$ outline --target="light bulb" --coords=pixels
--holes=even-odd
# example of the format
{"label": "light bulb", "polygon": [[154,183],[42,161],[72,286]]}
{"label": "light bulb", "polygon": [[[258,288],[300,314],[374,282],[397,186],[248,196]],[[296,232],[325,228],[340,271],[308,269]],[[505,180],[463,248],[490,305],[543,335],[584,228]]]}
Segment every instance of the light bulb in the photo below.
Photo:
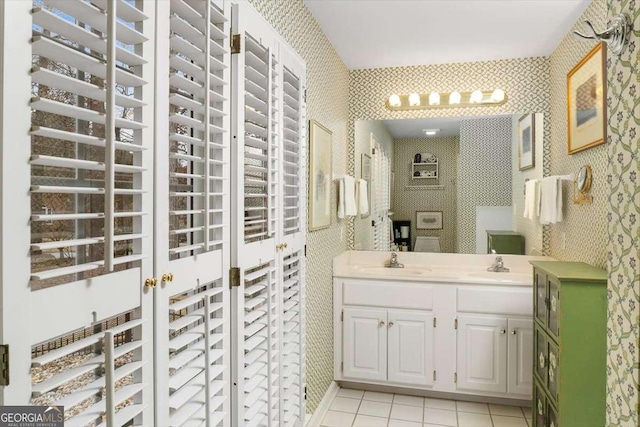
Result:
{"label": "light bulb", "polygon": [[453,91],[455,92],[450,93],[449,98],[449,104],[451,105],[460,104],[461,100],[461,94],[457,91]]}
{"label": "light bulb", "polygon": [[396,94],[393,94],[389,97],[388,102],[391,107],[400,107],[401,105],[401,101],[400,96]]}
{"label": "light bulb", "polygon": [[437,92],[431,92],[429,96],[429,105],[439,105],[440,103],[440,94]]}
{"label": "light bulb", "polygon": [[409,105],[413,107],[418,106],[419,106],[421,102],[420,97],[421,96],[417,93],[411,93],[409,96]]}
{"label": "light bulb", "polygon": [[482,102],[483,96],[483,94],[481,90],[477,90],[473,91],[470,98],[470,102],[473,103],[478,103]]}
{"label": "light bulb", "polygon": [[500,90],[499,88],[494,90],[491,96],[492,101],[496,102],[497,103],[502,102],[505,98],[505,93],[501,88]]}

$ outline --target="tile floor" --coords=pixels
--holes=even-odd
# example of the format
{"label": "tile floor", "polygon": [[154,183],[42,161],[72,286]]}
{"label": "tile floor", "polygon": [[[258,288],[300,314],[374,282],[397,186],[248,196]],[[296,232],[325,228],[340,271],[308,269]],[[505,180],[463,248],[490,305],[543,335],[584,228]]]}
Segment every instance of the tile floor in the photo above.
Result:
{"label": "tile floor", "polygon": [[444,426],[457,427],[531,427],[531,408],[428,398],[396,394],[375,392],[341,388],[331,405],[321,424],[324,427],[440,427]]}

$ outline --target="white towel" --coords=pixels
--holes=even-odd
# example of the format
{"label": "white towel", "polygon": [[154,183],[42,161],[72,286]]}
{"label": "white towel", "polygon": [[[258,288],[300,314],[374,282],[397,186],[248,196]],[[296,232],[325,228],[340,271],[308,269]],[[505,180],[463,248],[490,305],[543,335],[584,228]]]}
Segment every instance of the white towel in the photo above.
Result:
{"label": "white towel", "polygon": [[541,184],[540,197],[540,222],[543,224],[551,224],[563,221],[562,204],[562,180],[557,176],[552,176],[543,179]]}
{"label": "white towel", "polygon": [[338,212],[338,217],[342,219],[348,216],[355,216],[357,213],[357,208],[355,196],[355,179],[348,175],[339,180],[339,189]]}
{"label": "white towel", "polygon": [[533,221],[535,221],[540,214],[540,180],[534,180],[530,180],[525,183],[525,196],[524,209],[523,216]]}
{"label": "white towel", "polygon": [[358,208],[360,215],[367,215],[369,212],[368,189],[368,185],[367,181],[363,179],[358,179]]}

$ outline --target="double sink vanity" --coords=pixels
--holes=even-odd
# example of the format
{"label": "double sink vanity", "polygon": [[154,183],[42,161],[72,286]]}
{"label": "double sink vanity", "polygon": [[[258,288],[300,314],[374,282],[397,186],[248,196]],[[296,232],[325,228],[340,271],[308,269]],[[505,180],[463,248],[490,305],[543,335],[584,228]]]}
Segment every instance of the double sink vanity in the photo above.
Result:
{"label": "double sink vanity", "polygon": [[500,400],[509,399],[515,403],[530,405],[533,385],[532,373],[534,342],[532,261],[548,259],[543,257],[481,255],[432,253],[403,253],[393,260],[389,252],[350,251],[334,258],[334,379],[344,384],[410,389],[417,394],[464,395],[469,399]]}

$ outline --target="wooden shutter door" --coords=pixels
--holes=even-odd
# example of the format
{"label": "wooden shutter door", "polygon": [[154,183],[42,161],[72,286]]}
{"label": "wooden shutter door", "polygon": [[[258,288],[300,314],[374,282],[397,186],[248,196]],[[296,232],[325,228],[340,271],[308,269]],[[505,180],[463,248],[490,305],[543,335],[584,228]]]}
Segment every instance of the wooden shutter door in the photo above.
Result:
{"label": "wooden shutter door", "polygon": [[[29,168],[16,150],[3,155],[3,175],[12,162],[17,186],[30,176],[29,202],[23,197],[13,200],[17,207],[13,225],[21,235],[14,240],[18,249],[26,236],[30,236],[30,252],[13,255],[17,262],[2,268],[13,273],[13,284],[3,279],[3,313],[7,304],[22,306],[22,313],[3,320],[3,328],[19,330],[21,337],[17,342],[3,332],[3,341],[10,345],[12,360],[30,361],[31,371],[20,368],[3,391],[3,404],[65,405],[67,426],[100,425],[147,425],[153,422],[153,400],[151,361],[152,324],[144,319],[152,318],[152,296],[141,287],[144,279],[152,274],[153,221],[151,216],[153,172],[152,167],[153,137],[151,128],[153,99],[153,38],[155,2],[45,0],[34,2],[5,2],[2,9],[3,29],[12,29],[10,36],[26,55],[18,54],[3,63],[3,112],[12,108],[15,122],[3,120],[4,144],[10,135],[30,151]],[[12,99],[5,98],[6,76],[14,74]],[[3,245],[9,235],[4,230],[11,226],[3,209]],[[19,269],[28,255],[32,271]],[[28,84],[24,85],[24,71],[30,70]],[[13,292],[11,288],[30,289],[28,293]],[[30,130],[21,128],[30,116]],[[5,52],[9,34],[3,34]],[[30,137],[30,145],[22,140],[27,133]],[[3,189],[13,184],[3,180]]]}
{"label": "wooden shutter door", "polygon": [[230,3],[225,1],[172,0],[158,2],[157,88],[159,101],[156,105],[156,246],[155,329],[156,425],[170,426],[197,425],[230,425],[230,304],[228,282],[228,271],[230,258],[229,203],[230,150],[229,136],[230,55],[229,51]]}

